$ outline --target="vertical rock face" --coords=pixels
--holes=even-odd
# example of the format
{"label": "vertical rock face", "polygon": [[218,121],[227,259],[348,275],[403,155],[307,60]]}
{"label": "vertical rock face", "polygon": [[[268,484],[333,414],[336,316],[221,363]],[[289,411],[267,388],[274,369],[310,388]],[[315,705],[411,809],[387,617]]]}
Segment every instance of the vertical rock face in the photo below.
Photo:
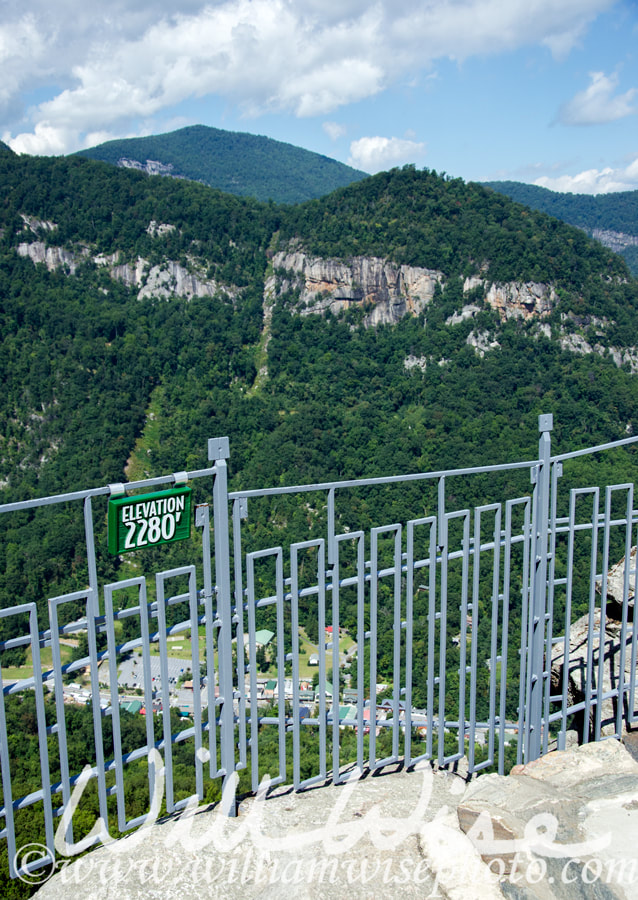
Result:
{"label": "vertical rock face", "polygon": [[[406,315],[420,315],[433,299],[437,286],[445,288],[446,276],[440,271],[395,263],[386,259],[360,256],[345,260],[309,256],[299,248],[276,253],[272,259],[273,273],[264,284],[264,301],[267,309],[280,297],[292,294],[297,296],[297,309],[300,315],[334,313],[360,307],[364,312],[363,324],[367,327],[398,322]],[[164,259],[161,264],[152,266],[143,257],[132,263],[120,263],[119,253],[93,255],[89,247],[69,249],[47,246],[43,241],[21,242],[16,248],[19,254],[46,265],[49,270],[65,267],[72,275],[81,262],[91,258],[95,264],[108,268],[112,277],[138,290],[138,297],[213,297],[221,290],[231,297],[237,293],[232,286],[220,285],[208,277],[201,264],[192,261],[187,268],[172,260]],[[502,320],[513,317],[526,319],[548,315],[557,301],[557,296],[552,286],[534,283],[489,284],[484,278],[473,277],[465,280],[463,293],[483,289],[485,301],[498,312]],[[172,230],[173,226],[151,221],[146,231],[153,236],[160,236]],[[468,306],[448,323],[454,324],[478,310],[476,306]],[[54,229],[56,224],[36,222],[31,227]]]}
{"label": "vertical rock face", "polygon": [[167,300],[173,297],[213,297],[220,291],[231,297],[235,295],[236,289],[231,286],[219,285],[215,280],[208,278],[198,269],[197,273],[188,270],[178,263],[167,259],[160,265],[150,266],[147,260],[140,257],[136,263],[120,264],[118,252],[108,256],[101,254],[90,257],[89,248],[82,248],[80,252],[72,252],[62,247],[46,246],[44,242],[19,243],[16,250],[20,256],[29,258],[35,263],[45,264],[49,271],[65,267],[70,274],[74,273],[80,263],[90,258],[96,265],[107,267],[112,278],[121,281],[128,287],[138,288],[138,299],[149,297],[159,297]]}
{"label": "vertical rock face", "polygon": [[509,283],[505,284],[493,284],[489,286],[485,298],[488,304],[499,312],[502,319],[514,317],[526,319],[534,317],[541,317],[550,313],[557,300],[556,292],[552,286],[535,283]]}
{"label": "vertical rock face", "polygon": [[638,236],[614,231],[607,229],[593,229],[591,233],[594,238],[598,240],[605,246],[611,249],[615,252],[621,252],[629,247],[638,246]]}
{"label": "vertical rock face", "polygon": [[160,265],[150,266],[146,260],[138,258],[137,263],[120,265],[114,258],[97,258],[93,260],[98,264],[109,265],[112,278],[123,281],[127,286],[139,288],[138,299],[153,297],[168,299],[172,297],[182,297],[188,299],[195,297],[213,297],[222,289],[228,296],[233,296],[235,292],[233,288],[219,285],[216,281],[193,273],[174,261],[166,260]]}
{"label": "vertical rock face", "polygon": [[272,299],[292,291],[299,291],[300,314],[324,313],[328,310],[334,313],[359,306],[367,310],[365,325],[394,324],[407,314],[418,315],[432,299],[436,285],[443,283],[443,274],[437,271],[407,266],[399,266],[389,261],[371,257],[355,257],[346,261],[310,257],[300,251],[276,253],[272,261],[275,272],[266,285],[266,295]]}
{"label": "vertical rock face", "polygon": [[[446,276],[440,271],[404,265],[400,266],[387,260],[373,257],[354,257],[347,260],[312,257],[297,249],[275,253],[272,262],[275,274],[267,281],[265,293],[270,302],[290,292],[298,292],[300,314],[324,313],[328,310],[334,313],[358,306],[366,310],[364,325],[394,324],[406,315],[419,315],[432,300],[437,284],[444,288]],[[541,317],[548,314],[558,299],[552,286],[534,283],[490,284],[480,277],[467,278],[463,287],[465,293],[480,288],[485,289],[485,301],[500,313],[501,319]]]}
{"label": "vertical rock face", "polygon": [[74,273],[81,258],[79,260],[76,255],[61,247],[55,246],[48,246],[43,242],[37,241],[29,243],[20,243],[17,247],[17,251],[20,256],[29,258],[35,263],[40,263],[45,265],[49,271],[59,268],[67,268],[70,273]]}

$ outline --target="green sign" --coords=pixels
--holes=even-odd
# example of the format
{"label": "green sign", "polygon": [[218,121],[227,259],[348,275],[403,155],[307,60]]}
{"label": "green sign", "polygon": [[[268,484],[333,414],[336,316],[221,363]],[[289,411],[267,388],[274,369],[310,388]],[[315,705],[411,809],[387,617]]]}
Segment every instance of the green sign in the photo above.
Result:
{"label": "green sign", "polygon": [[131,497],[110,498],[108,508],[108,542],[109,552],[114,555],[187,538],[190,536],[191,520],[191,488],[185,486],[168,490]]}

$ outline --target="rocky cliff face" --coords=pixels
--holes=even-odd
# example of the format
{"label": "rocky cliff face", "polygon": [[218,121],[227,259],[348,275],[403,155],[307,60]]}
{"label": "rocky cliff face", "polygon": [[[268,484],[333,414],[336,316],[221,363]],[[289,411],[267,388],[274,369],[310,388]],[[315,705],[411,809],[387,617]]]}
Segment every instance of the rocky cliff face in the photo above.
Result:
{"label": "rocky cliff face", "polygon": [[174,174],[174,165],[170,163],[165,164],[160,161],[147,159],[145,162],[130,158],[123,157],[119,159],[117,164],[119,167],[130,168],[145,172],[150,175],[159,175],[177,177],[183,177]]}
{"label": "rocky cliff face", "polygon": [[[294,298],[294,307],[301,315],[335,313],[358,307],[364,310],[363,326],[368,327],[384,324],[395,324],[406,315],[417,315],[426,310],[437,287],[445,289],[446,279],[443,272],[423,268],[397,265],[387,260],[373,257],[356,257],[345,260],[310,256],[297,246],[272,255],[272,273],[265,282],[264,305],[267,312],[279,298]],[[551,338],[552,331],[545,319],[558,304],[558,296],[553,285],[533,282],[494,283],[483,277],[474,276],[465,280],[463,290],[469,301],[446,321],[452,327],[478,314],[481,308],[470,302],[478,288],[486,304],[497,311],[502,323],[511,318],[537,322],[538,334]],[[593,327],[597,336],[602,339],[610,322],[592,317],[580,319],[568,313],[570,331],[561,326],[556,337],[564,349],[577,354],[595,353],[611,357],[618,367],[627,365],[632,373],[638,372],[638,348],[608,347],[603,339],[591,344],[581,331],[591,332]],[[497,328],[493,333],[474,331],[468,335],[467,342],[480,357],[500,347]],[[404,362],[405,367],[424,369],[434,361],[443,366],[447,360],[419,359],[408,357]]]}
{"label": "rocky cliff face", "polygon": [[310,257],[300,251],[276,253],[272,261],[275,274],[268,279],[265,286],[265,295],[271,301],[292,291],[299,291],[299,308],[302,315],[313,313],[338,312],[358,306],[367,310],[365,325],[394,324],[407,314],[418,315],[432,299],[436,285],[442,283],[442,273],[426,269],[402,266],[378,258],[358,257],[346,261]]}
{"label": "rocky cliff face", "polygon": [[88,247],[73,252],[61,247],[48,247],[43,241],[21,242],[17,247],[18,254],[31,259],[35,263],[45,264],[50,271],[61,267],[72,275],[81,263],[91,259],[96,265],[108,267],[112,277],[123,282],[130,287],[138,289],[138,299],[152,296],[167,299],[174,297],[182,297],[188,299],[195,297],[212,297],[222,291],[231,297],[235,295],[235,288],[219,285],[215,280],[207,278],[194,261],[190,270],[171,260],[166,260],[160,265],[151,266],[149,262],[141,257],[134,263],[121,264],[117,253],[109,256],[101,255],[92,256]]}
{"label": "rocky cliff face", "polygon": [[610,230],[606,229],[592,229],[591,236],[598,240],[605,246],[616,252],[620,253],[629,247],[638,246],[638,236]]}
{"label": "rocky cliff face", "polygon": [[[370,257],[357,257],[346,260],[316,258],[297,249],[277,252],[272,259],[274,274],[266,281],[265,294],[268,303],[292,292],[298,293],[298,307],[302,315],[330,311],[334,313],[358,306],[366,310],[364,325],[394,324],[407,314],[419,315],[432,300],[436,286],[445,287],[445,276],[441,271],[395,264],[387,260]],[[493,284],[479,277],[465,280],[464,292],[468,293],[479,287],[484,289],[486,302],[499,312],[502,320],[512,317],[522,318],[541,317],[549,313],[558,299],[552,286],[533,283]]]}
{"label": "rocky cliff face", "polygon": [[[213,297],[222,289],[217,282],[188,270],[174,261],[166,260],[161,265],[151,266],[144,258],[139,258],[135,264],[119,264],[117,255],[113,257],[93,257],[97,265],[108,265],[112,278],[123,281],[127,286],[138,288],[138,298],[155,297],[166,299],[173,297],[182,297],[188,299],[195,297]],[[223,288],[227,294],[232,295],[234,291],[228,288]]]}
{"label": "rocky cliff face", "polygon": [[45,264],[49,271],[62,268],[73,274],[79,264],[88,257],[88,251],[83,251],[79,254],[73,253],[61,247],[49,247],[43,242],[38,241],[29,243],[23,242],[17,245],[17,252],[21,256],[30,258],[35,263]]}
{"label": "rocky cliff face", "polygon": [[490,284],[487,288],[485,299],[490,306],[498,311],[503,320],[514,317],[526,319],[548,315],[552,310],[557,301],[557,296],[553,286],[531,282],[525,283]]}
{"label": "rocky cliff face", "polygon": [[[364,327],[398,323],[405,315],[418,315],[427,309],[437,288],[445,289],[446,277],[441,271],[396,264],[386,259],[371,257],[355,257],[345,260],[310,256],[297,246],[273,254],[271,272],[264,284],[265,332],[267,333],[271,308],[278,299],[287,299],[301,315],[335,313],[358,308],[362,309]],[[19,242],[16,249],[19,254],[52,270],[60,268],[73,275],[79,265],[89,260],[108,269],[111,276],[137,291],[138,298],[213,297],[222,292],[231,299],[238,293],[234,286],[222,285],[208,277],[202,264],[192,258],[186,266],[168,259],[156,266],[140,256],[136,262],[121,263],[119,254],[103,255],[92,253],[88,246],[71,249],[48,245],[44,239]],[[537,320],[539,333],[552,338],[550,325],[544,321],[559,301],[553,285],[529,282],[494,283],[477,276],[465,279],[462,290],[469,300],[446,321],[451,327],[477,315],[481,308],[471,302],[478,290],[487,304],[498,312],[500,319]],[[596,337],[603,338],[608,321],[578,320],[572,316],[571,330],[561,329],[557,337],[565,350],[580,354],[596,353],[610,356],[618,366],[628,365],[632,372],[638,372],[638,347],[620,349],[606,346],[604,340],[592,343],[587,338],[594,324]],[[466,341],[480,357],[499,346],[497,328],[494,333],[472,332]],[[58,226],[53,223],[24,218],[25,229],[40,239]],[[147,230],[150,235],[160,237],[175,227],[151,221]],[[426,363],[420,359],[417,364],[423,369]],[[416,364],[406,360],[406,368]]]}
{"label": "rocky cliff face", "polygon": [[[346,260],[311,257],[300,249],[292,248],[276,253],[272,259],[273,274],[264,282],[265,307],[271,306],[279,297],[291,294],[298,295],[297,307],[301,315],[335,313],[360,306],[365,312],[363,323],[367,327],[396,323],[406,315],[419,315],[433,299],[436,286],[444,288],[446,279],[441,271],[396,264],[388,260],[372,257],[356,257]],[[134,263],[121,263],[118,255],[92,255],[89,246],[71,250],[46,244],[43,240],[22,241],[17,247],[17,253],[51,269],[64,268],[72,275],[81,263],[91,259],[96,265],[109,267],[111,276],[138,290],[138,298],[179,296],[184,298],[213,296],[223,289],[230,297],[236,293],[232,287],[220,285],[208,278],[202,268],[193,260],[188,268],[168,259],[155,267],[141,257]],[[477,277],[465,279],[464,293],[482,288],[487,303],[497,310],[503,321],[511,317],[524,318],[543,317],[551,311],[557,300],[553,286],[533,283],[494,284]],[[37,236],[56,227],[54,223],[25,221],[25,226]],[[146,231],[153,236],[160,236],[173,227],[152,221]]]}

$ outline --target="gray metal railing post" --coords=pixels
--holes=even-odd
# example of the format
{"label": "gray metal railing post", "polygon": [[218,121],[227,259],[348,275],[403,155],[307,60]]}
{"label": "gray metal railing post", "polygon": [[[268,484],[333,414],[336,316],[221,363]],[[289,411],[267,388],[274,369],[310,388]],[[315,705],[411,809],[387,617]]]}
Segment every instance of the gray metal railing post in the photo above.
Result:
{"label": "gray metal railing post", "polygon": [[541,756],[542,742],[543,695],[545,659],[546,603],[547,585],[551,463],[551,431],[553,427],[553,418],[551,414],[539,415],[539,461],[534,496],[532,529],[534,557],[531,573],[532,577],[528,643],[528,654],[525,723],[525,763]]}
{"label": "gray metal railing post", "polygon": [[[214,501],[214,528],[215,570],[217,593],[217,610],[221,623],[218,646],[219,691],[220,695],[220,744],[221,768],[223,772],[222,791],[222,810],[225,815],[236,816],[235,786],[234,711],[234,689],[232,651],[231,563],[229,537],[227,470],[226,460],[229,455],[229,441],[227,437],[208,440],[208,459],[215,462]],[[209,703],[214,701],[214,686],[209,685]]]}

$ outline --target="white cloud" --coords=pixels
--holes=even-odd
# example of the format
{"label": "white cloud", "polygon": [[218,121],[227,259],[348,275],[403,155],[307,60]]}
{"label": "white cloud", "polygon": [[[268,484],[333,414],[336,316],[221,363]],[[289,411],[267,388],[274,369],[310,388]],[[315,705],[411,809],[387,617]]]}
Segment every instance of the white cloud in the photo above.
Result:
{"label": "white cloud", "polygon": [[607,76],[602,72],[590,72],[590,78],[591,82],[588,88],[578,93],[567,103],[562,106],[558,115],[559,122],[569,125],[593,125],[611,122],[636,113],[638,109],[632,102],[638,93],[638,89],[632,88],[621,94],[613,96],[618,84],[618,75]]}
{"label": "white cloud", "polygon": [[[0,64],[2,75],[0,86],[0,112],[22,104],[22,92],[31,90],[35,87],[49,87],[53,84],[65,87],[73,82],[72,68],[90,58],[95,48],[103,44],[112,44],[135,39],[162,16],[170,13],[174,6],[169,0],[155,0],[154,4],[141,5],[133,0],[109,0],[108,7],[100,0],[57,0],[54,4],[48,0],[22,0],[18,2],[3,4],[0,26]],[[202,6],[202,0],[179,0],[182,12],[191,12]]]}
{"label": "white cloud", "polygon": [[425,57],[431,60],[447,57],[461,60],[474,55],[490,55],[536,44],[546,45],[556,56],[563,56],[577,44],[589,24],[599,13],[613,5],[616,0],[563,0],[559,3],[542,0],[451,0],[447,2],[397,3],[397,9],[402,8],[405,14],[398,13],[389,24],[392,34],[405,42],[409,53],[418,52],[418,46],[422,47]]}
{"label": "white cloud", "polygon": [[594,169],[586,170],[575,175],[565,175],[553,177],[545,176],[535,179],[535,184],[554,191],[589,194],[611,193],[621,191],[630,191],[638,189],[638,157],[624,168],[615,169],[607,167],[600,170]]}
{"label": "white cloud", "polygon": [[[0,38],[1,48],[12,48],[4,69],[0,99],[9,110],[24,89],[59,84],[57,96],[32,110],[24,132],[8,140],[14,148],[36,145],[44,152],[67,152],[83,145],[87,132],[101,130],[120,134],[131,131],[135,119],[167,113],[184,100],[212,95],[222,98],[248,115],[285,111],[296,116],[326,115],[342,106],[377,94],[387,87],[431,70],[436,59],[457,59],[512,51],[522,46],[546,44],[556,53],[567,53],[594,17],[616,0],[411,0],[256,0],[181,0],[178,15],[168,0],[140,6],[138,0],[111,0],[107,7],[99,0],[46,0],[25,0],[32,17],[5,15]],[[23,28],[23,41],[13,39],[18,28]]]}
{"label": "white cloud", "polygon": [[22,86],[32,76],[40,61],[45,55],[45,42],[39,32],[33,16],[27,15],[17,21],[0,25],[0,67],[2,74],[0,81],[0,110],[6,110],[17,103]]}
{"label": "white cloud", "polygon": [[344,125],[331,121],[327,121],[322,124],[323,129],[334,142],[345,135],[348,129]]}
{"label": "white cloud", "polygon": [[374,173],[400,164],[413,163],[425,154],[425,144],[405,139],[375,136],[373,137],[364,137],[351,143],[348,164],[370,173]]}

